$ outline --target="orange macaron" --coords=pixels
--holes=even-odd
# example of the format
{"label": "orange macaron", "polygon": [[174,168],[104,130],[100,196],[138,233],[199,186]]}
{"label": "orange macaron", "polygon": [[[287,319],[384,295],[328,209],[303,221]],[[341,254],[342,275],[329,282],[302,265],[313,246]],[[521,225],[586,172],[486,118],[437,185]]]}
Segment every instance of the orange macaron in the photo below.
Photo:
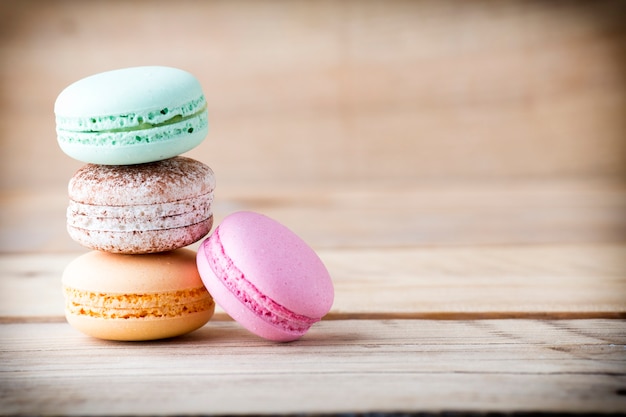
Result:
{"label": "orange macaron", "polygon": [[140,255],[124,255],[95,251],[89,252],[73,260],[64,271],[62,279],[65,301],[66,320],[76,329],[88,335],[101,339],[131,341],[153,340],[178,336],[194,331],[208,322],[213,315],[215,306],[213,299],[204,286],[197,270],[195,252],[188,249],[179,249],[174,251]]}

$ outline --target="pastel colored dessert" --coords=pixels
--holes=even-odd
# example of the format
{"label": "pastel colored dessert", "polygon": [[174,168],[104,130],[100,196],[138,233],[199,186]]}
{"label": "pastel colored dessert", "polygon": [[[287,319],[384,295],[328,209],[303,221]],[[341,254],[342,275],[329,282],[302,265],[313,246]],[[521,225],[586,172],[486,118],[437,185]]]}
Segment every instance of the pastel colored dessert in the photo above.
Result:
{"label": "pastel colored dessert", "polygon": [[165,160],[143,164],[120,166],[88,164],[79,169],[71,179],[68,188],[70,202],[67,211],[67,230],[72,239],[88,248],[115,253],[136,254],[160,252],[184,247],[201,239],[210,232],[213,222],[212,205],[215,180],[213,171],[206,165],[193,159],[180,156]]}
{"label": "pastel colored dessert", "polygon": [[79,80],[65,88],[58,96],[54,106],[58,144],[67,155],[80,161],[97,164],[120,165],[143,163],[166,159],[183,153],[195,147],[204,140],[208,132],[208,118],[206,102],[201,86],[193,75],[180,69],[157,66],[147,66],[121,69],[96,74]]}
{"label": "pastel colored dessert", "polygon": [[195,260],[195,252],[187,249],[180,249],[176,251],[146,255],[118,255],[97,251],[89,252],[75,259],[65,268],[62,279],[65,301],[65,315],[70,325],[88,335],[102,339],[128,341],[152,340],[179,336],[200,328],[209,321],[214,312],[215,304],[199,277]]}
{"label": "pastel colored dessert", "polygon": [[289,229],[269,217],[254,212],[238,212],[227,216],[208,238],[201,244],[197,254],[198,268],[203,282],[218,304],[234,319],[254,334],[273,341],[292,341],[301,337],[330,310],[334,297],[332,280],[324,264],[311,247]]}

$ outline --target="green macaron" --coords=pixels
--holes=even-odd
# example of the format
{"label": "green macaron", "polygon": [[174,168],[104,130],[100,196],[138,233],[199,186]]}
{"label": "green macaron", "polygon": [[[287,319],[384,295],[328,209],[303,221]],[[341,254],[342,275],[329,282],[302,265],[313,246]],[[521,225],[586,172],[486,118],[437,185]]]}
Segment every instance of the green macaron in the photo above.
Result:
{"label": "green macaron", "polygon": [[108,165],[130,165],[167,159],[191,150],[204,140],[208,132],[208,117],[205,97],[199,82],[193,75],[180,69],[160,66],[145,66],[114,70],[93,75],[79,80],[65,88],[58,96],[54,106],[58,144],[68,156],[83,162]]}

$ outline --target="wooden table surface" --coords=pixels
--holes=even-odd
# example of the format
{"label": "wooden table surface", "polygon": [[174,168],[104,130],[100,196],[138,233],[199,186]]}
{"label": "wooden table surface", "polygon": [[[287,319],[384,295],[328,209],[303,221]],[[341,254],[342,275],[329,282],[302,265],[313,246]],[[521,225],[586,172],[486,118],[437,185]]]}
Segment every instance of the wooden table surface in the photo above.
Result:
{"label": "wooden table surface", "polygon": [[[625,2],[437,2],[177,1],[26,1],[0,2],[0,415],[174,415],[442,413],[626,413],[626,28]],[[245,331],[218,308],[214,319],[192,334],[168,340],[134,343],[102,341],[79,334],[64,319],[60,276],[66,264],[87,250],[72,242],[65,231],[66,184],[80,164],[63,155],[55,143],[53,103],[60,90],[78,78],[108,69],[153,63],[182,67],[197,75],[206,91],[211,123],[209,138],[188,155],[211,165],[218,179],[214,211],[216,220],[241,209],[263,212],[292,228],[315,248],[333,276],[337,296],[331,312],[302,339],[285,345],[264,341]]]}

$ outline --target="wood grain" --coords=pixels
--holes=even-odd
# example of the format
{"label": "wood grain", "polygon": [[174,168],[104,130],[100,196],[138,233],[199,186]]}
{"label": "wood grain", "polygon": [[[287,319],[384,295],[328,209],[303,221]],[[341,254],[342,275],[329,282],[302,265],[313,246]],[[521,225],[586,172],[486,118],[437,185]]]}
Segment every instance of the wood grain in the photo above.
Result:
{"label": "wood grain", "polygon": [[82,336],[63,323],[1,324],[0,407],[4,413],[83,415],[105,413],[109,415],[182,415],[332,412],[413,411],[431,412],[452,411],[506,411],[617,412],[626,409],[626,397],[620,394],[626,387],[625,322],[612,320],[541,321],[512,320],[496,321],[376,321],[359,320],[322,322],[300,341],[288,344],[278,344],[262,341],[231,322],[212,322],[188,336],[167,341],[134,344],[99,341]]}
{"label": "wood grain", "polygon": [[[317,251],[333,277],[336,291],[335,301],[328,319],[401,317],[406,318],[530,318],[534,317],[553,318],[626,317],[626,245],[597,245],[528,246],[461,248],[328,249]],[[81,253],[63,255],[46,254],[1,255],[0,263],[3,278],[0,282],[0,318],[5,321],[61,319],[64,313],[60,279],[64,266]],[[218,317],[224,318],[224,313],[218,308]]]}

